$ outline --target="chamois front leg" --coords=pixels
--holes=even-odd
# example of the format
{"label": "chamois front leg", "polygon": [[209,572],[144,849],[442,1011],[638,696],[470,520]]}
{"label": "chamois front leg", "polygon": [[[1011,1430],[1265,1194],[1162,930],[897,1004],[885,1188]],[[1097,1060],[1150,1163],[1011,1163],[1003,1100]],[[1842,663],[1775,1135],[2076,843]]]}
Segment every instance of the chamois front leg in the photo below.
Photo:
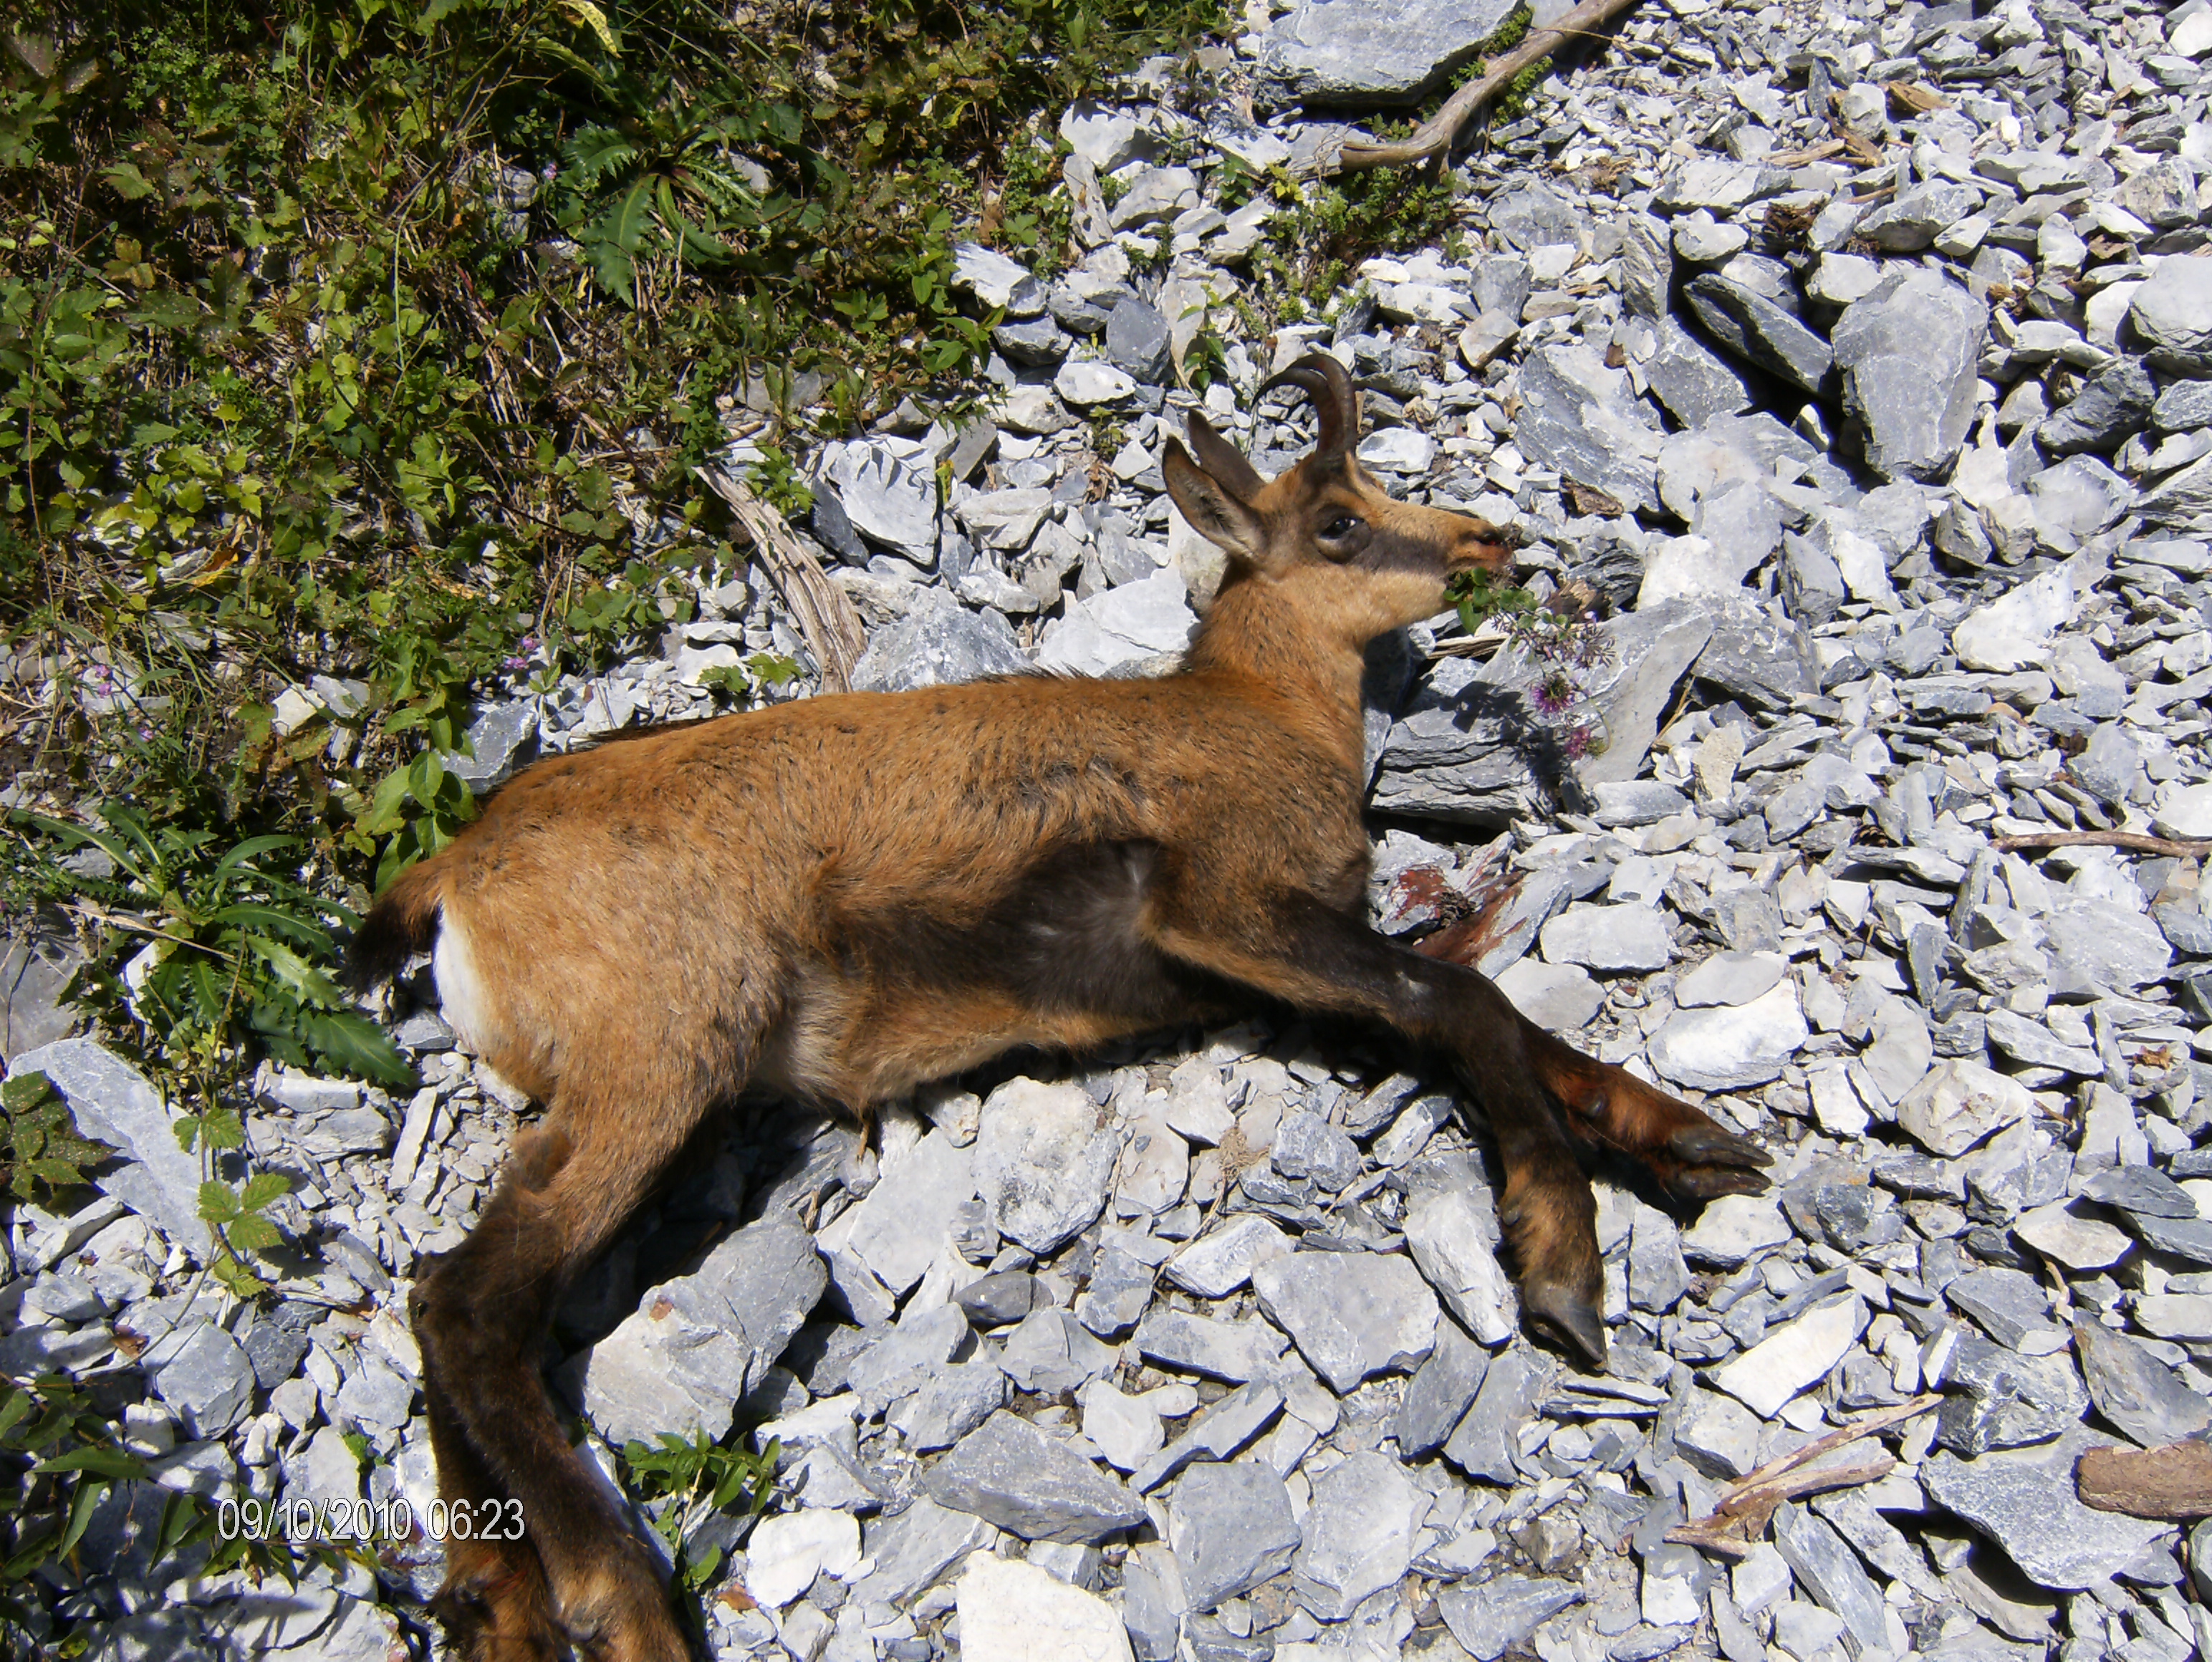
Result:
{"label": "chamois front leg", "polygon": [[1589,1058],[1523,1017],[1519,1018],[1531,1064],[1547,1090],[1567,1111],[1569,1127],[1581,1141],[1625,1154],[1644,1165],[1668,1193],[1684,1202],[1699,1202],[1729,1194],[1761,1192],[1769,1184],[1759,1169],[1771,1165],[1771,1157],[1755,1144],[1723,1127],[1709,1116],[1620,1068]]}
{"label": "chamois front leg", "polygon": [[1387,1025],[1410,1041],[1448,1057],[1460,1080],[1486,1111],[1505,1171],[1498,1213],[1517,1264],[1522,1306],[1529,1318],[1597,1363],[1604,1361],[1603,1282],[1593,1193],[1575,1155],[1573,1135],[1547,1087],[1529,1028],[1492,983],[1471,970],[1412,953],[1309,894],[1283,894],[1257,905],[1244,893],[1212,905],[1204,898],[1157,894],[1145,926],[1154,944],[1169,956],[1304,1009],[1357,1015]]}

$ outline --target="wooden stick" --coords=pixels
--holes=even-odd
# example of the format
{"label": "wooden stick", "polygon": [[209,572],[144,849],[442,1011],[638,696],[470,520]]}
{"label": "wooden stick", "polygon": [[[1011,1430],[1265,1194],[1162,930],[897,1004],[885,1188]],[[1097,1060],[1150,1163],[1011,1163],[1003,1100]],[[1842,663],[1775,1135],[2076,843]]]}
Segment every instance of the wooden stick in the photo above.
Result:
{"label": "wooden stick", "polygon": [[2186,1440],[2154,1449],[2100,1448],[2083,1452],[2076,1465],[2076,1491],[2083,1504],[2094,1509],[2151,1519],[2191,1519],[2212,1515],[2212,1446]]}
{"label": "wooden stick", "polygon": [[2046,832],[2027,833],[1992,839],[1990,847],[2002,852],[2072,846],[2098,846],[2184,857],[2201,857],[2212,853],[2212,842],[2166,839],[2142,833],[2116,831],[2057,831]]}
{"label": "wooden stick", "polygon": [[701,467],[698,477],[725,500],[750,537],[817,660],[823,692],[851,691],[851,673],[866,647],[866,629],[849,598],[828,578],[817,563],[779,517],[744,484],[720,468]]}
{"label": "wooden stick", "polygon": [[1899,1405],[1882,1409],[1825,1435],[1754,1471],[1735,1484],[1711,1515],[1671,1529],[1665,1539],[1740,1558],[1747,1555],[1779,1504],[1799,1495],[1876,1481],[1895,1467],[1896,1460],[1884,1451],[1864,1455],[1846,1464],[1815,1470],[1803,1470],[1827,1453],[1934,1409],[1944,1400],[1940,1393],[1928,1393]]}
{"label": "wooden stick", "polygon": [[1575,36],[1589,33],[1635,3],[1637,0],[1586,0],[1549,27],[1531,30],[1518,46],[1491,64],[1483,76],[1455,91],[1444,106],[1407,141],[1379,144],[1352,143],[1345,144],[1335,171],[1346,173],[1407,165],[1448,154],[1459,133],[1477,110],[1528,67],[1553,53]]}

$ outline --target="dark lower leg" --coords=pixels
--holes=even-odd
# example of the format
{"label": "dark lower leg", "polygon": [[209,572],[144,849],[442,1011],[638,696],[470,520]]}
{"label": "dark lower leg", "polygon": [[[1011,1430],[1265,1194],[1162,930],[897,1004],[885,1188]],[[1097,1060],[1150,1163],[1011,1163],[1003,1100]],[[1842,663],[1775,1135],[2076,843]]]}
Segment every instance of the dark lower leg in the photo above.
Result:
{"label": "dark lower leg", "polygon": [[470,1455],[498,1488],[516,1499],[560,1623],[570,1640],[614,1662],[676,1662],[689,1653],[672,1617],[653,1559],[563,1434],[536,1368],[536,1357],[559,1291],[578,1260],[598,1250],[598,1239],[580,1245],[565,1234],[562,1191],[581,1186],[611,1231],[635,1202],[605,1172],[578,1171],[575,1160],[550,1172],[518,1159],[468,1240],[418,1285],[416,1330],[428,1374],[439,1379]]}
{"label": "dark lower leg", "polygon": [[1709,1199],[1723,1194],[1759,1192],[1768,1185],[1757,1169],[1771,1163],[1771,1157],[1749,1141],[1728,1130],[1699,1110],[1664,1093],[1619,1067],[1595,1061],[1522,1019],[1522,1042],[1534,1075],[1566,1111],[1568,1128],[1586,1143],[1619,1152],[1644,1164],[1668,1191],[1684,1200]]}
{"label": "dark lower leg", "polygon": [[431,1605],[458,1653],[470,1662],[553,1662],[563,1646],[541,1564],[527,1538],[509,1539],[502,1528],[488,1536],[475,1533],[482,1520],[507,1519],[508,1500],[460,1430],[447,1395],[426,1363],[423,1384],[429,1429],[440,1479],[440,1492],[451,1516],[465,1516],[473,1526],[465,1539],[449,1527],[442,1543],[447,1568],[445,1580]]}

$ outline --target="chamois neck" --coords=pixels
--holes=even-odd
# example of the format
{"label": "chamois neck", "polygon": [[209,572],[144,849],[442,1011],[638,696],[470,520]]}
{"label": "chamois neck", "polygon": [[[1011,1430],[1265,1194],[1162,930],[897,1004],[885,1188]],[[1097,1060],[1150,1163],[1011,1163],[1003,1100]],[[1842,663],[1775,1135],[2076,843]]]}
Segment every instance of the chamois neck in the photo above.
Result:
{"label": "chamois neck", "polygon": [[1283,694],[1333,728],[1340,727],[1357,749],[1363,725],[1360,691],[1364,666],[1364,645],[1318,620],[1294,587],[1261,577],[1242,577],[1227,582],[1208,610],[1185,660],[1187,672],[1230,673],[1253,680]]}

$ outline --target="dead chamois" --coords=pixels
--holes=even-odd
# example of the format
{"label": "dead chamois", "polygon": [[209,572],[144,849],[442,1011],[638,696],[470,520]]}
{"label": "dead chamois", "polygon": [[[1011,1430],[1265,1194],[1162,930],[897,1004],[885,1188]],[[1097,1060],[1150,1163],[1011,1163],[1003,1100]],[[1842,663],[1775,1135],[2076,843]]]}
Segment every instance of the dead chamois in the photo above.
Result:
{"label": "dead chamois", "polygon": [[1376,636],[1436,614],[1454,572],[1509,569],[1511,539],[1484,521],[1391,500],[1356,465],[1357,395],[1334,358],[1310,356],[1279,378],[1310,395],[1320,417],[1316,450],[1270,483],[1195,413],[1189,454],[1170,439],[1164,473],[1180,511],[1229,556],[1228,575],[1178,673],[1158,679],[1008,679],[890,695],[827,696],[545,760],[514,779],[447,849],[404,874],[375,905],[354,946],[358,974],[370,980],[429,950],[447,1018],[465,1044],[548,1111],[524,1134],[468,1240],[418,1264],[412,1306],[442,1493],[453,1503],[519,1499],[528,1538],[454,1543],[440,1609],[471,1659],[551,1658],[564,1641],[607,1662],[676,1662],[686,1650],[648,1555],[562,1432],[537,1370],[544,1333],[563,1288],[608,1245],[712,1111],[750,1088],[855,1113],[1023,1045],[1074,1050],[1266,1005],[1367,1019],[1441,1069],[1486,1110],[1506,1173],[1501,1206],[1528,1315],[1595,1361],[1605,1351],[1594,1199],[1577,1154],[1603,1148],[1637,1157],[1673,1192],[1692,1199],[1764,1188],[1759,1149],[1620,1068],[1588,1059],[1522,1017],[1486,978],[1396,947],[1364,922],[1362,649]]}

